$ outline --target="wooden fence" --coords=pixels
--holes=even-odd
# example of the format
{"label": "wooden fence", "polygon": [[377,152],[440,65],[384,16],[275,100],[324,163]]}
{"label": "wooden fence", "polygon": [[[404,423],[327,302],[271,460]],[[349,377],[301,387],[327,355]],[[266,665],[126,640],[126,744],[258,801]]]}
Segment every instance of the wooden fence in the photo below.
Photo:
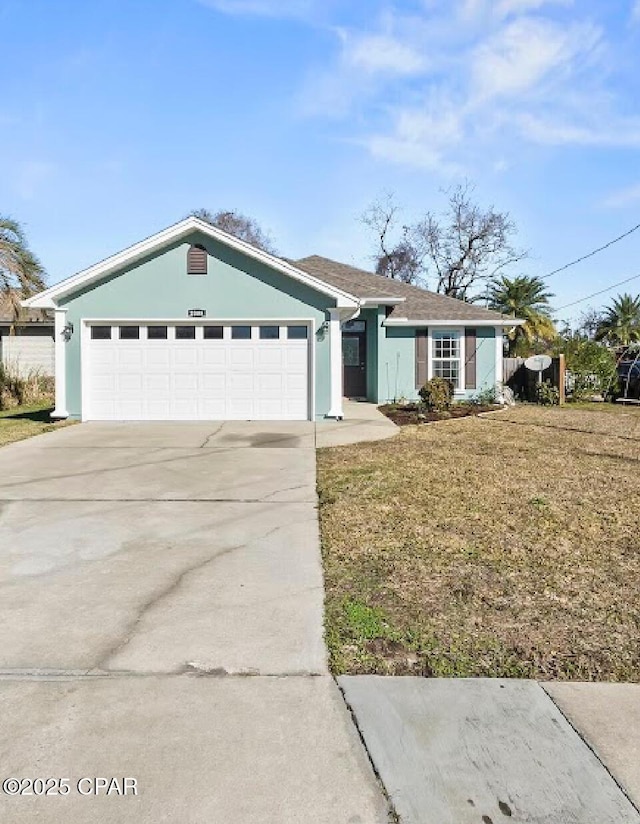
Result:
{"label": "wooden fence", "polygon": [[[538,373],[526,369],[524,365],[525,358],[503,358],[503,384],[511,388],[518,399],[532,402],[536,400],[536,386],[538,382]],[[564,403],[566,396],[566,378],[565,359],[564,354],[552,359],[551,366],[542,373],[542,381],[548,381],[560,391],[560,403]]]}

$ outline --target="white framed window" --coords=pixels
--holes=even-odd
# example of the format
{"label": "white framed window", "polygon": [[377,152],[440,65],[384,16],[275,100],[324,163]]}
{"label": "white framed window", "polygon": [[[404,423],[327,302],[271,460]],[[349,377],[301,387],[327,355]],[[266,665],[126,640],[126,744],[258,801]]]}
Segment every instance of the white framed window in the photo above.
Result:
{"label": "white framed window", "polygon": [[456,390],[463,389],[462,382],[463,378],[462,367],[462,337],[460,332],[451,330],[433,330],[431,337],[431,376],[444,378],[452,381]]}

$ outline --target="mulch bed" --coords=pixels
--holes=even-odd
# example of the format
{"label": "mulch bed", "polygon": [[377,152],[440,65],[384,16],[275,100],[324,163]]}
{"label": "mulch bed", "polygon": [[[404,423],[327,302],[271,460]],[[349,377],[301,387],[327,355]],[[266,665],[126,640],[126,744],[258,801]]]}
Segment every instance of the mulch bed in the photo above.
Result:
{"label": "mulch bed", "polygon": [[504,407],[497,405],[485,405],[460,403],[454,405],[446,412],[437,412],[419,408],[417,404],[408,404],[401,406],[390,404],[380,406],[379,410],[399,426],[413,425],[477,415],[484,412],[496,411]]}

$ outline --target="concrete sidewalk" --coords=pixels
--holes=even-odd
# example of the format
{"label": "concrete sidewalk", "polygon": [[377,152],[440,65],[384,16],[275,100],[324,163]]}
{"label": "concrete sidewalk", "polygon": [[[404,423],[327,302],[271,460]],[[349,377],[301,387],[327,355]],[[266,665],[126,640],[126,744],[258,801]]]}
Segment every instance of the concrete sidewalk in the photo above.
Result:
{"label": "concrete sidewalk", "polygon": [[376,404],[365,402],[353,401],[345,399],[343,403],[344,417],[343,421],[324,421],[316,424],[316,444],[318,448],[337,446],[384,440],[395,436],[400,430],[393,422],[379,411]]}
{"label": "concrete sidewalk", "polygon": [[[429,679],[409,677],[345,676],[338,678],[377,771],[403,824],[493,824],[508,820],[536,824],[640,824],[640,815],[609,771],[578,734],[538,683],[527,681],[492,679]],[[586,691],[582,690],[582,710],[588,726],[591,713],[609,709],[601,723],[600,737],[613,746],[618,725],[602,734],[613,706],[604,704],[606,690],[601,691],[600,703],[586,707]],[[549,692],[562,694],[565,705],[572,703],[567,684]],[[620,730],[620,744],[629,743],[634,733]],[[623,757],[619,761],[633,771],[636,765]],[[594,727],[592,741],[599,736]]]}

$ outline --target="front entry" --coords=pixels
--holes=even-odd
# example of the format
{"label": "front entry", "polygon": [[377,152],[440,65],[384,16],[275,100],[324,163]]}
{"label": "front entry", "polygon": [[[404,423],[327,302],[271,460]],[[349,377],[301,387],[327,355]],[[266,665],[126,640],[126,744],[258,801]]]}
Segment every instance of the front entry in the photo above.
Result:
{"label": "front entry", "polygon": [[343,394],[349,398],[365,398],[367,394],[366,345],[366,321],[357,320],[348,322],[343,326]]}

